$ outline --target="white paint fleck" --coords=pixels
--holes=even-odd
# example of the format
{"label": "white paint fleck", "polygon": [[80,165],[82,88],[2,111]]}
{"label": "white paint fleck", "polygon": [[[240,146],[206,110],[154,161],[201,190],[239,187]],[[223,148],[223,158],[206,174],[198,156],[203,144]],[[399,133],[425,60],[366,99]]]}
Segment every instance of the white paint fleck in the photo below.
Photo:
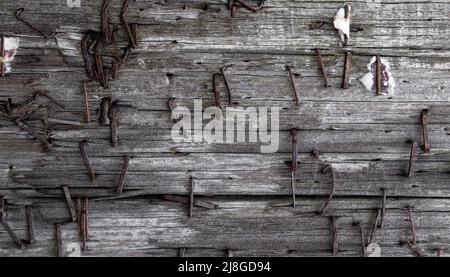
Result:
{"label": "white paint fleck", "polygon": [[4,56],[3,60],[0,60],[0,62],[4,63],[5,65],[5,72],[7,73],[11,72],[11,63],[14,59],[14,57],[17,53],[17,49],[19,48],[19,38],[15,37],[5,37],[4,44],[4,51],[3,56]]}
{"label": "white paint fleck", "polygon": [[[393,95],[395,91],[396,84],[391,72],[390,66],[387,60],[383,58],[380,58],[382,66],[384,64],[384,70],[387,74],[387,78],[382,78],[382,87],[387,88],[381,91],[382,94]],[[373,56],[367,66],[369,72],[364,75],[358,80],[363,84],[367,90],[372,91],[376,91],[375,86],[375,71],[374,73],[375,68],[374,64],[376,63],[376,56]]]}
{"label": "white paint fleck", "polygon": [[369,163],[334,163],[330,165],[338,172],[359,172],[369,168]]}
{"label": "white paint fleck", "polygon": [[345,8],[340,8],[336,14],[334,18],[334,26],[338,31],[342,42],[345,43],[347,37],[347,40],[350,39],[350,16],[351,8],[348,4],[349,15],[348,18],[345,18]]}

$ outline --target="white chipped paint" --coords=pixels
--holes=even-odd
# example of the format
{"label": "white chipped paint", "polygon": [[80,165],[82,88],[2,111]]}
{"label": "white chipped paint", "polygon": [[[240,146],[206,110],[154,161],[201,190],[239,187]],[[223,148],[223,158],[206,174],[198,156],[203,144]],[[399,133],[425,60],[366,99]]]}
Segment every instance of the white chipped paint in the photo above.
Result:
{"label": "white chipped paint", "polygon": [[330,165],[338,172],[359,172],[369,168],[369,163],[334,163]]}
{"label": "white chipped paint", "polygon": [[[346,20],[345,15],[345,8],[340,8],[336,14],[334,18],[334,26],[338,31],[342,42],[345,42],[345,38],[346,36],[349,40],[350,38],[350,20],[351,16],[349,16]],[[348,5],[349,13],[351,13],[351,7],[349,6]]]}
{"label": "white chipped paint", "polygon": [[[367,68],[369,72],[363,75],[359,80],[365,87],[366,89],[370,91],[374,91],[375,75],[373,71],[372,73],[372,66],[376,61],[376,56],[373,56],[367,66]],[[383,80],[382,86],[388,88],[387,93],[382,93],[390,95],[395,93],[395,89],[396,85],[395,80],[392,75],[391,71],[390,66],[387,60],[383,58],[379,58],[381,59],[381,63],[385,66],[386,72],[388,75],[388,79],[387,81]]]}
{"label": "white chipped paint", "polygon": [[0,61],[0,62],[5,63],[5,72],[7,73],[11,72],[12,68],[11,67],[11,63],[14,59],[14,57],[17,53],[17,49],[19,48],[19,38],[15,37],[5,37],[4,44],[4,57],[2,61]]}

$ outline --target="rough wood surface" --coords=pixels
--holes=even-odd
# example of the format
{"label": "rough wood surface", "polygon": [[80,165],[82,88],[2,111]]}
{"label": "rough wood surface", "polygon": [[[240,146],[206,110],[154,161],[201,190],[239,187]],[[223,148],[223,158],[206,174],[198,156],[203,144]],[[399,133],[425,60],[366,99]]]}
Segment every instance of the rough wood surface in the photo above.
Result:
{"label": "rough wood surface", "polygon": [[[337,1],[266,0],[261,12],[252,13],[240,7],[232,19],[225,0],[137,0],[131,2],[127,16],[129,23],[138,23],[138,48],[132,50],[126,63],[107,89],[100,88],[97,81],[88,83],[91,123],[85,124],[81,81],[86,79],[80,41],[86,30],[100,31],[100,1],[81,0],[81,7],[69,8],[64,0],[3,0],[0,4],[0,34],[19,37],[20,45],[10,73],[0,80],[0,101],[24,102],[34,91],[43,90],[65,104],[65,109],[39,99],[40,109],[27,122],[30,126],[42,128],[41,115],[47,114],[55,120],[72,121],[74,125],[54,125],[50,131],[52,149],[44,153],[40,144],[10,120],[0,117],[0,193],[6,200],[4,216],[18,237],[27,240],[25,205],[31,205],[34,213],[36,243],[17,249],[5,229],[0,228],[0,256],[55,256],[54,223],[62,223],[63,255],[79,255],[80,242],[77,223],[68,223],[71,218],[61,186],[67,185],[73,198],[89,197],[89,236],[83,256],[177,256],[179,248],[186,248],[186,256],[226,256],[228,248],[237,256],[332,256],[332,231],[329,216],[337,216],[339,256],[360,256],[359,229],[352,223],[360,222],[367,241],[377,209],[381,208],[382,188],[388,191],[383,229],[376,228],[373,241],[381,245],[381,256],[415,256],[405,242],[412,237],[405,206],[412,205],[417,236],[417,247],[428,256],[435,256],[437,247],[442,247],[445,256],[450,250],[450,108],[450,2],[446,0],[348,1],[352,8],[352,31],[348,46],[343,49],[331,21],[342,4]],[[170,133],[173,123],[167,101],[174,96],[178,105],[193,109],[193,99],[202,99],[204,108],[215,104],[212,75],[225,65],[233,65],[227,73],[232,95],[232,107],[280,107],[280,145],[277,153],[260,154],[260,143],[173,143]],[[376,53],[388,61],[397,86],[393,95],[376,95],[357,80],[366,73],[369,61]],[[106,96],[118,101],[119,147],[111,148],[109,127],[98,123],[100,99]],[[430,153],[418,152],[415,176],[407,178],[411,141],[422,145],[421,109],[429,109]],[[299,168],[295,174],[297,207],[290,206],[290,128],[299,128]],[[216,209],[194,207],[192,220],[188,216],[188,204],[164,201],[162,196],[168,194],[189,196],[191,175],[195,181],[195,198],[219,205]],[[79,141],[88,139],[88,151],[96,176],[96,184],[90,184],[79,150]],[[321,172],[328,164],[333,166],[337,175],[334,196],[324,215],[316,215],[330,191],[330,176]],[[15,18],[13,13],[23,6],[25,18],[47,33],[56,32],[54,39],[43,38]],[[349,90],[340,89],[346,49],[353,53]],[[122,195],[115,192],[125,154],[132,155]],[[314,48],[320,48],[332,88],[325,88]],[[294,106],[287,66],[292,64],[300,105]],[[119,26],[119,13],[123,1],[112,0],[111,22]],[[119,39],[107,52],[127,45],[124,34],[119,31]],[[222,104],[227,107],[225,87],[221,81]],[[310,28],[315,21],[327,22],[318,29]],[[310,155],[315,148],[319,156]]]}

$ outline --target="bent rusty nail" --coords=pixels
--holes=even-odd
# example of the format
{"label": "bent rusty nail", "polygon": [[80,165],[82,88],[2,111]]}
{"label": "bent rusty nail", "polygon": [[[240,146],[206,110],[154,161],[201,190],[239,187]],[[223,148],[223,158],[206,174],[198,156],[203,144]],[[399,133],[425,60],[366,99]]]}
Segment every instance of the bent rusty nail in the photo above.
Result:
{"label": "bent rusty nail", "polygon": [[80,222],[81,216],[81,198],[77,197],[76,202],[76,207],[77,217],[77,221]]}
{"label": "bent rusty nail", "polygon": [[96,68],[95,66],[98,81],[100,82],[101,87],[106,88],[108,87],[107,81],[105,73],[103,69],[102,54],[102,50],[104,46],[104,39],[100,38],[97,43],[94,54],[96,63],[95,62]]}
{"label": "bent rusty nail", "polygon": [[60,223],[56,223],[55,226],[56,239],[57,253],[57,257],[63,257],[62,237],[61,234],[61,225]]}
{"label": "bent rusty nail", "polygon": [[228,0],[228,8],[230,11],[231,18],[232,17],[234,17],[235,7],[235,5],[234,1],[236,0]]}
{"label": "bent rusty nail", "polygon": [[247,9],[253,12],[257,12],[261,10],[262,8],[262,4],[263,6],[264,1],[260,1],[257,7],[254,7],[246,3],[245,1],[241,0],[236,0],[234,1],[240,4]]}
{"label": "bent rusty nail", "polygon": [[55,33],[53,33],[49,35],[43,32],[39,29],[35,27],[30,23],[23,18],[22,16],[22,12],[24,12],[24,8],[19,8],[15,13],[15,17],[20,21],[24,23],[26,25],[33,30],[37,32],[44,37],[48,39],[53,37]]}
{"label": "bent rusty nail", "polygon": [[93,33],[91,32],[87,32],[83,37],[80,44],[81,48],[82,55],[85,63],[86,72],[89,78],[94,79],[95,79],[95,76],[93,68],[93,63],[91,57],[89,53],[89,42],[93,37]]}
{"label": "bent rusty nail", "polygon": [[412,211],[412,207],[408,205],[407,207],[408,219],[410,223],[411,228],[412,240],[413,241],[411,241],[413,245],[416,245],[416,231],[414,223],[413,215]]}
{"label": "bent rusty nail", "polygon": [[382,79],[381,64],[381,60],[380,55],[376,55],[376,91],[377,95],[379,95],[381,94],[382,86]]}
{"label": "bent rusty nail", "polygon": [[324,63],[322,56],[320,52],[319,48],[315,48],[316,56],[317,54],[320,70],[321,70],[324,81],[324,87],[331,87],[331,84],[330,86],[328,78]]}
{"label": "bent rusty nail", "polygon": [[3,226],[16,246],[16,247],[20,249],[24,246],[21,240],[19,239],[18,238],[8,223],[4,217],[3,215],[0,219],[0,222]]}
{"label": "bent rusty nail", "polygon": [[193,216],[194,197],[195,183],[194,178],[192,177],[190,177],[190,190],[189,207],[189,217],[192,218]]}
{"label": "bent rusty nail", "polygon": [[417,153],[417,142],[413,141],[411,147],[410,157],[409,164],[408,173],[408,177],[410,177],[414,176],[415,172],[416,155]]}
{"label": "bent rusty nail", "polygon": [[222,110],[221,104],[220,93],[220,87],[219,78],[221,74],[219,73],[214,73],[213,76],[213,82],[215,98],[216,107]]}
{"label": "bent rusty nail", "polygon": [[33,98],[35,99],[40,96],[46,97],[48,99],[55,104],[64,109],[65,109],[65,105],[63,104],[59,101],[52,97],[53,96],[48,95],[48,93],[43,91],[37,91],[33,93]]}
{"label": "bent rusty nail", "polygon": [[291,85],[293,98],[294,101],[297,106],[299,105],[299,101],[296,87],[294,79],[292,70],[292,66],[286,66],[286,69],[289,73],[289,77]]}
{"label": "bent rusty nail", "polygon": [[136,47],[138,46],[138,41],[137,34],[138,24],[136,23],[132,23],[131,26],[131,34]]}
{"label": "bent rusty nail", "polygon": [[421,121],[423,133],[423,145],[422,147],[424,152],[429,152],[430,150],[429,138],[428,131],[428,109],[423,109],[421,112]]}
{"label": "bent rusty nail", "polygon": [[76,222],[77,221],[77,217],[74,205],[72,201],[72,200],[68,186],[64,185],[62,187],[66,200],[67,205],[72,219],[72,222]]}
{"label": "bent rusty nail", "polygon": [[96,180],[96,177],[93,169],[89,160],[88,154],[86,148],[86,147],[88,143],[86,140],[82,140],[79,144],[80,152],[86,168],[89,179],[91,184],[95,184]]}
{"label": "bent rusty nail", "polygon": [[332,199],[334,194],[335,184],[335,178],[336,180],[335,171],[334,169],[331,165],[327,167],[322,171],[323,174],[327,172],[328,171],[330,171],[331,175],[331,186],[330,191],[326,200],[322,207],[319,211],[318,213],[319,215],[323,215],[325,211],[328,207]]}
{"label": "bent rusty nail", "polygon": [[337,218],[334,216],[330,216],[330,218],[332,222],[332,250],[333,256],[336,256],[338,252],[338,235]]}
{"label": "bent rusty nail", "polygon": [[379,222],[378,227],[382,229],[383,227],[384,220],[385,214],[385,209],[387,197],[387,190],[383,188],[382,189],[383,195],[382,200],[381,217]]}
{"label": "bent rusty nail", "polygon": [[412,244],[408,239],[406,242],[409,248],[419,257],[423,257],[425,256],[423,252],[416,246],[418,245]]}
{"label": "bent rusty nail", "polygon": [[99,121],[100,125],[107,126],[105,125],[110,125],[109,110],[110,110],[111,102],[111,98],[107,97],[103,97],[100,104],[100,114]]}
{"label": "bent rusty nail", "polygon": [[44,151],[46,151],[50,150],[50,145],[46,136],[47,135],[42,135],[38,133],[31,128],[26,124],[20,120],[14,120],[15,124],[21,129],[25,131],[30,135],[40,142],[44,149]]}
{"label": "bent rusty nail", "polygon": [[373,239],[378,223],[379,217],[381,213],[381,209],[379,208],[377,208],[376,211],[376,213],[373,223],[369,238],[369,244],[372,243]]}
{"label": "bent rusty nail", "polygon": [[0,38],[0,77],[5,77],[6,67],[5,50],[4,46],[5,44],[5,36],[2,34]]}
{"label": "bent rusty nail", "polygon": [[228,97],[228,103],[230,106],[232,102],[231,91],[229,84],[228,79],[226,76],[225,71],[229,69],[232,65],[228,65],[221,68],[220,71],[223,77],[226,89],[227,89]]}
{"label": "bent rusty nail", "polygon": [[345,55],[345,59],[344,70],[342,86],[343,89],[348,89],[349,87],[350,71],[352,60],[352,53],[349,51],[347,51]]}
{"label": "bent rusty nail", "polygon": [[[166,201],[175,202],[185,204],[189,204],[189,199],[184,196],[172,195],[163,195],[162,198]],[[217,209],[218,207],[218,205],[205,201],[197,199],[194,199],[194,206],[208,209]]]}
{"label": "bent rusty nail", "polygon": [[28,205],[25,207],[26,211],[27,224],[28,242],[30,244],[32,244],[36,242],[34,232],[34,221],[33,217],[32,206]]}
{"label": "bent rusty nail", "polygon": [[115,148],[116,147],[118,146],[117,126],[118,122],[117,115],[117,101],[115,101],[111,103],[111,106],[109,112],[110,125],[111,141],[111,146]]}
{"label": "bent rusty nail", "polygon": [[105,40],[107,44],[111,43],[113,31],[112,27],[109,22],[108,17],[109,10],[112,0],[103,0],[101,11],[101,30],[102,36]]}
{"label": "bent rusty nail", "polygon": [[89,104],[87,88],[87,80],[83,80],[82,83],[82,87],[83,97],[84,107],[85,119],[87,123],[90,123],[91,121],[90,117]]}
{"label": "bent rusty nail", "polygon": [[117,191],[120,195],[122,193],[125,181],[125,179],[126,175],[127,175],[130,158],[130,155],[126,155],[124,158],[124,159],[121,171],[117,185]]}
{"label": "bent rusty nail", "polygon": [[136,48],[137,46],[132,33],[130,29],[130,26],[127,22],[126,17],[130,1],[131,0],[124,0],[120,14],[120,21],[123,29],[126,35],[128,43],[128,46],[132,48]]}
{"label": "bent rusty nail", "polygon": [[81,123],[76,121],[66,120],[50,117],[47,119],[47,123],[49,124],[60,125],[70,125],[80,127],[82,127],[82,125]]}

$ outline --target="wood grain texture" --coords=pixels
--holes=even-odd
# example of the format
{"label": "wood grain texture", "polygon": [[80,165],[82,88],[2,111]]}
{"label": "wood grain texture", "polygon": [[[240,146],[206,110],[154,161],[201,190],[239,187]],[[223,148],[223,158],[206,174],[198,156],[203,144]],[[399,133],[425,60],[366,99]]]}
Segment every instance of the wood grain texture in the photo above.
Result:
{"label": "wood grain texture", "polygon": [[[353,30],[347,47],[343,49],[331,19],[342,5],[339,1],[266,0],[262,12],[254,13],[239,8],[231,19],[225,0],[131,1],[127,16],[128,23],[138,23],[138,47],[132,50],[126,63],[106,90],[93,81],[87,84],[91,123],[85,123],[81,82],[86,79],[79,41],[88,30],[100,31],[100,1],[81,0],[81,8],[69,8],[64,0],[5,0],[0,3],[0,34],[19,37],[20,45],[10,73],[0,80],[0,102],[22,103],[40,89],[64,103],[65,110],[43,98],[38,100],[39,110],[26,121],[29,126],[42,130],[42,115],[51,117],[49,133],[52,149],[43,153],[40,143],[9,120],[0,116],[0,194],[6,198],[5,219],[20,239],[27,239],[26,206],[33,206],[36,243],[17,250],[6,231],[0,227],[0,256],[55,256],[54,223],[62,223],[63,256],[76,255],[80,244],[78,224],[68,222],[71,218],[61,186],[67,185],[73,198],[89,197],[89,236],[84,256],[177,256],[180,248],[186,248],[186,256],[226,256],[229,248],[235,256],[332,256],[331,215],[336,216],[339,230],[339,256],[360,256],[359,229],[352,223],[360,222],[367,240],[382,199],[382,188],[388,192],[383,229],[376,228],[373,241],[381,245],[381,256],[415,256],[405,243],[411,236],[406,206],[412,205],[417,236],[417,246],[428,256],[435,256],[437,247],[442,247],[444,256],[450,251],[449,223],[450,211],[450,48],[450,3],[446,0],[351,1]],[[221,82],[220,89],[223,107],[276,107],[280,109],[279,151],[271,154],[260,154],[261,143],[239,142],[230,143],[174,142],[170,133],[174,123],[167,101],[174,96],[177,105],[193,109],[194,99],[202,99],[204,108],[215,104],[212,75],[225,65],[232,65],[227,73],[233,104],[228,106],[225,84]],[[389,62],[396,85],[395,94],[377,96],[357,80],[366,73],[370,59],[378,54]],[[102,96],[118,100],[118,147],[111,148],[109,127],[98,124]],[[419,147],[414,177],[407,178],[411,141],[423,144],[420,111],[429,108],[429,132],[431,151],[425,154]],[[189,198],[191,176],[195,181],[195,198],[219,205],[215,210],[194,207],[193,218],[188,217],[189,204],[164,201],[163,195],[172,194]],[[296,207],[289,206],[291,199],[290,174],[291,128],[298,128],[299,168],[295,175]],[[330,176],[321,170],[332,164],[337,176],[333,199],[324,216],[316,215],[330,190]],[[96,184],[90,184],[78,146],[83,138],[89,141],[87,150],[96,175]],[[55,38],[45,39],[14,18],[14,11],[25,7],[23,16],[46,33],[56,32]],[[132,155],[122,195],[115,192],[123,161],[126,154]],[[341,89],[345,53],[349,49],[353,55],[348,89]],[[127,43],[124,33],[119,31],[119,40],[105,48],[104,53],[122,54]],[[331,87],[325,88],[314,48],[320,48]],[[293,101],[287,66],[291,64],[299,99],[299,107]],[[111,23],[120,25],[119,15],[122,1],[114,0],[111,7]],[[314,21],[327,22],[318,29],[310,28]],[[107,65],[113,61],[105,56],[103,63]],[[310,154],[313,149],[319,150],[316,157]]]}

